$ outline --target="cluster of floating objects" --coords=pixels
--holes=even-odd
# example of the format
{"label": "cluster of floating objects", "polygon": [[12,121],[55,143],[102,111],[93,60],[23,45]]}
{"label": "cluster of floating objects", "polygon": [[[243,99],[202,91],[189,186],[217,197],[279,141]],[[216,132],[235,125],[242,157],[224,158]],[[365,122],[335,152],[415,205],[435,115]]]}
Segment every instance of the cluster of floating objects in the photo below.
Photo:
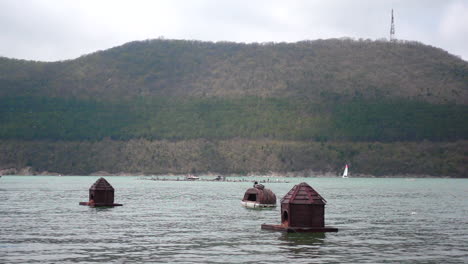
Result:
{"label": "cluster of floating objects", "polygon": [[[270,230],[292,232],[338,232],[337,228],[325,226],[325,208],[326,200],[315,190],[309,185],[304,182],[293,187],[281,200],[281,224],[277,225],[265,224],[261,225],[261,229]],[[273,192],[262,185],[255,182],[254,187],[247,190],[241,202],[242,205],[248,208],[269,208],[276,207],[276,196]]]}
{"label": "cluster of floating objects", "polygon": [[[270,230],[292,232],[338,232],[337,228],[325,226],[325,220],[324,222],[326,200],[308,184],[304,182],[293,187],[281,200],[281,224],[276,225],[266,224],[262,224],[261,228],[265,230]],[[114,202],[114,188],[105,179],[101,177],[89,188],[89,202],[79,202],[80,205],[95,207],[104,207],[123,206]],[[264,185],[255,182],[254,186],[246,191],[241,202],[242,205],[248,208],[272,208],[276,207],[276,196],[271,190],[264,187]]]}
{"label": "cluster of floating objects", "polygon": [[[197,176],[192,175],[188,175],[188,176],[180,178],[179,177],[173,178],[175,177],[165,177],[153,176],[150,178],[143,178],[144,180],[161,181],[203,181],[208,182],[212,181],[225,182],[252,182],[250,181],[252,180],[243,178],[241,179],[229,179],[224,176],[219,175],[214,178],[201,178]],[[269,180],[271,179],[265,179],[267,180],[262,180],[259,182],[264,183],[288,183],[290,182],[282,179]]]}

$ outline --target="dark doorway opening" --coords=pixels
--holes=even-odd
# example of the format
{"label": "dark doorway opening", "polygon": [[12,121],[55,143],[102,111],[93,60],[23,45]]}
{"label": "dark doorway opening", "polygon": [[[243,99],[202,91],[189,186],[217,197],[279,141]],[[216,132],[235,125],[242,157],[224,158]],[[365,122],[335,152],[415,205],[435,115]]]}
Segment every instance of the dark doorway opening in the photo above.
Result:
{"label": "dark doorway opening", "polygon": [[256,201],[257,199],[257,195],[255,194],[249,194],[247,200],[250,201]]}
{"label": "dark doorway opening", "polygon": [[282,223],[284,225],[288,225],[288,220],[289,222],[288,215],[287,211],[285,211],[283,212]]}

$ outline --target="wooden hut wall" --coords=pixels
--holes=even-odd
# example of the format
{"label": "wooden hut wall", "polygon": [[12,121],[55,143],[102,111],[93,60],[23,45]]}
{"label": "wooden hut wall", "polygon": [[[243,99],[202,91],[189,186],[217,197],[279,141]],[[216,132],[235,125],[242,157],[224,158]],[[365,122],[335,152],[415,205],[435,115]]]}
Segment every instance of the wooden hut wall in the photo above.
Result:
{"label": "wooden hut wall", "polygon": [[301,227],[324,227],[324,205],[298,204],[290,204],[290,226]]}
{"label": "wooden hut wall", "polygon": [[92,196],[95,203],[98,204],[113,204],[114,202],[114,191],[112,190],[90,190],[90,199],[91,201]]}

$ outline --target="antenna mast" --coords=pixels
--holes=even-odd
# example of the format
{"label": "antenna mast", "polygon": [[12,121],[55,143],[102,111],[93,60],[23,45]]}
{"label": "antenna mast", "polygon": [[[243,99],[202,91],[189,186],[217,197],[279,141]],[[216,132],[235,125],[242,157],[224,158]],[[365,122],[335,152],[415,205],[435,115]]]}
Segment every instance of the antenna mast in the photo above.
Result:
{"label": "antenna mast", "polygon": [[390,36],[390,41],[392,42],[396,41],[395,36],[395,30],[394,21],[393,10],[392,8],[391,15],[391,21]]}

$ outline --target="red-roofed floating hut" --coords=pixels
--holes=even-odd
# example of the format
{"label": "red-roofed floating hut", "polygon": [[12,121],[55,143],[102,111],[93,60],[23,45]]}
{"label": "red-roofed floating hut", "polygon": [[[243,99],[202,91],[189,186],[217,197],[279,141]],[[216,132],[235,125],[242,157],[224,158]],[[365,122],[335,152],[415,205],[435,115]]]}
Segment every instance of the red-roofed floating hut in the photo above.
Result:
{"label": "red-roofed floating hut", "polygon": [[269,208],[276,207],[276,196],[271,190],[266,188],[261,184],[255,184],[253,188],[249,188],[245,193],[243,198],[241,202],[241,205],[248,208]]}
{"label": "red-roofed floating hut", "polygon": [[325,224],[324,218],[326,200],[321,197],[311,186],[304,182],[294,186],[281,200],[281,225],[274,225],[262,224],[261,229],[291,232],[337,232],[339,229],[332,227],[326,227]]}
{"label": "red-roofed floating hut", "polygon": [[118,204],[114,203],[114,189],[105,179],[101,177],[90,187],[89,192],[89,202],[80,202],[79,205],[85,205],[95,207],[106,206],[104,207],[113,206],[122,206],[122,204]]}

